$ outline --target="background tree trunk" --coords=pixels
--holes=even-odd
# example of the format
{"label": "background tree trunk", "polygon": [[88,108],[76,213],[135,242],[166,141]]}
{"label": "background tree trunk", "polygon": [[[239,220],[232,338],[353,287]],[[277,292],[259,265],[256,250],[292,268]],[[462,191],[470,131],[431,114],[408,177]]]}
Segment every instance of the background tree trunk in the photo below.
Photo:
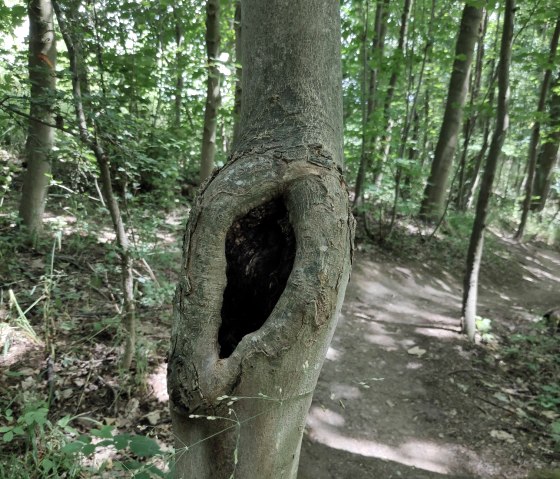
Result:
{"label": "background tree trunk", "polygon": [[50,0],[31,0],[28,6],[29,28],[29,53],[28,64],[31,89],[30,96],[30,115],[27,140],[25,147],[25,156],[27,163],[27,170],[24,177],[19,213],[23,223],[32,235],[42,231],[42,222],[51,172],[51,152],[54,140],[54,129],[51,125],[55,122],[53,104],[56,75],[55,71],[56,57],[56,44],[53,20],[53,8]]}
{"label": "background tree trunk", "polygon": [[552,172],[558,159],[558,154],[560,147],[560,91],[557,90],[560,86],[560,77],[558,75],[550,92],[549,101],[549,125],[551,132],[546,140],[541,146],[541,150],[537,162],[534,190],[533,196],[537,198],[532,205],[535,210],[540,211],[544,208],[550,189],[552,178]]}
{"label": "background tree trunk", "polygon": [[220,25],[219,16],[220,0],[207,0],[206,31],[206,41],[208,68],[207,89],[207,93],[204,120],[201,159],[200,178],[201,183],[210,176],[214,167],[214,163],[216,148],[217,116],[217,110],[219,106],[220,98],[220,74],[218,69],[217,60],[219,54],[220,40]]}
{"label": "background tree trunk", "polygon": [[485,225],[490,197],[498,162],[503,144],[509,127],[509,116],[508,112],[509,96],[509,71],[511,62],[515,4],[515,0],[505,0],[505,11],[498,71],[498,100],[496,125],[490,147],[478,198],[475,218],[469,244],[467,256],[466,273],[464,277],[463,301],[462,308],[463,330],[471,341],[474,341],[476,329],[476,313],[479,271],[482,256]]}
{"label": "background tree trunk", "polygon": [[525,187],[525,196],[522,208],[522,214],[519,226],[515,236],[515,239],[522,240],[532,201],[533,193],[533,188],[537,159],[537,150],[540,137],[541,120],[540,117],[544,111],[552,74],[552,70],[554,63],[560,35],[560,17],[556,23],[551,41],[547,67],[541,84],[539,98],[536,113],[537,116],[533,124],[528,154],[528,166],[527,177]]}
{"label": "background tree trunk", "polygon": [[[374,32],[371,48],[371,56],[365,60],[365,64],[368,65],[369,75],[369,80],[367,102],[365,112],[365,116],[362,127],[362,144],[360,162],[355,184],[355,189],[354,206],[359,207],[363,202],[364,185],[367,171],[371,162],[372,148],[374,141],[373,136],[369,129],[376,102],[379,72],[380,67],[383,57],[386,29],[386,24],[388,13],[388,0],[377,1],[375,17]],[[372,67],[370,62],[372,62],[376,65]]]}
{"label": "background tree trunk", "polygon": [[182,105],[183,101],[184,79],[184,30],[180,16],[181,12],[177,7],[173,7],[173,16],[175,23],[175,40],[176,44],[175,57],[176,76],[175,85],[174,111],[175,123],[174,127],[180,130],[182,119]]}
{"label": "background tree trunk", "polygon": [[426,219],[437,219],[443,214],[449,177],[457,144],[463,117],[463,108],[467,94],[469,78],[475,43],[479,34],[483,8],[466,4],[464,8],[457,40],[453,68],[450,80],[446,105],[439,137],[420,210],[420,216]]}
{"label": "background tree trunk", "polygon": [[471,82],[469,105],[469,115],[464,124],[463,131],[463,141],[459,167],[459,178],[456,195],[453,200],[456,208],[463,211],[466,209],[466,204],[463,200],[465,196],[465,181],[468,158],[468,154],[470,143],[476,128],[479,115],[475,108],[475,104],[478,99],[481,87],[482,77],[485,55],[485,39],[488,23],[488,10],[484,8],[482,22],[478,39],[475,66]]}
{"label": "background tree trunk", "polygon": [[[51,0],[62,36],[68,52],[70,67],[75,116],[80,140],[85,145],[94,153],[99,170],[104,200],[110,214],[119,250],[122,283],[123,305],[122,323],[126,332],[124,350],[121,360],[121,368],[130,369],[135,352],[136,336],[136,325],[133,280],[133,265],[128,238],[117,198],[113,190],[109,158],[99,140],[99,132],[92,136],[89,129],[82,97],[82,85],[87,84],[87,71],[83,66],[83,58],[79,56],[82,50],[78,50],[65,14],[57,0]],[[95,123],[92,129],[97,130]],[[76,9],[70,11],[75,13]]]}
{"label": "background tree trunk", "polygon": [[395,54],[397,61],[392,64],[393,70],[390,79],[383,107],[383,123],[385,130],[380,143],[381,155],[374,170],[374,183],[379,185],[383,172],[383,165],[389,153],[390,147],[392,125],[391,114],[391,107],[397,84],[401,67],[401,63],[404,63],[405,51],[405,46],[407,35],[409,18],[413,0],[404,0],[403,9],[401,16],[401,21],[398,42]]}
{"label": "background tree trunk", "polygon": [[239,138],[239,119],[241,111],[242,95],[242,40],[241,17],[241,1],[237,0],[235,7],[234,27],[235,37],[235,51],[236,75],[234,97],[234,104],[233,119],[234,123],[233,128],[233,139],[232,144],[234,148]]}
{"label": "background tree trunk", "polygon": [[246,0],[242,2],[243,54],[243,98],[240,125],[240,140],[227,164],[205,186],[191,212],[185,237],[182,276],[176,294],[168,377],[174,432],[177,438],[176,477],[224,479],[232,476],[295,479],[305,419],[321,366],[336,325],[350,271],[353,222],[342,172],[342,115],[339,12],[337,2],[269,0]]}

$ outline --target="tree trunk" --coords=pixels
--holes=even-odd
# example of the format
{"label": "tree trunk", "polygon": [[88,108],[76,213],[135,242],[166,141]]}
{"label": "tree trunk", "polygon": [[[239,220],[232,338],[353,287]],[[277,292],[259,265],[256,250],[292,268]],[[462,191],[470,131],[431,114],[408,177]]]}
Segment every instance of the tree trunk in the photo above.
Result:
{"label": "tree trunk", "polygon": [[454,198],[454,203],[457,209],[464,211],[466,204],[463,202],[465,190],[465,181],[468,158],[468,152],[470,143],[476,127],[479,115],[474,108],[480,92],[483,68],[485,48],[484,42],[488,24],[488,10],[484,8],[482,23],[478,39],[475,66],[474,72],[472,76],[472,83],[469,102],[470,114],[464,125],[463,142],[459,167],[459,183],[457,187],[457,192]]}
{"label": "tree trunk", "polygon": [[201,183],[210,176],[214,167],[214,162],[216,150],[217,116],[217,110],[219,106],[220,98],[220,74],[218,69],[217,60],[219,52],[220,40],[220,27],[219,16],[220,0],[207,0],[206,13],[206,43],[208,68],[207,91],[204,120],[201,159],[200,178]]}
{"label": "tree trunk", "polygon": [[525,189],[525,196],[522,208],[522,214],[519,226],[514,239],[522,240],[532,201],[534,180],[537,161],[537,150],[540,137],[540,132],[541,122],[540,117],[544,111],[549,88],[560,35],[560,17],[557,21],[551,40],[548,59],[548,65],[543,78],[541,85],[535,121],[532,128],[528,154],[528,168]]}
{"label": "tree trunk", "polygon": [[[375,18],[374,33],[371,48],[371,56],[369,63],[366,59],[365,64],[369,66],[369,84],[366,109],[362,127],[362,145],[360,162],[355,184],[355,189],[354,206],[358,207],[362,205],[366,174],[371,160],[372,150],[372,146],[374,142],[373,136],[369,130],[372,115],[375,108],[378,84],[379,70],[383,57],[389,2],[388,0],[377,1]],[[372,61],[375,66],[370,66]]]}
{"label": "tree trunk", "polygon": [[[136,325],[133,283],[132,258],[130,251],[128,238],[117,198],[113,191],[109,158],[98,139],[99,134],[91,135],[88,126],[82,98],[82,85],[87,83],[87,71],[81,58],[71,31],[67,24],[66,17],[57,0],[51,0],[65,45],[68,52],[71,75],[72,90],[76,120],[80,139],[93,153],[99,168],[104,200],[110,214],[116,236],[116,241],[119,248],[124,309],[122,317],[122,321],[126,334],[124,350],[121,365],[123,369],[130,369],[135,350],[136,334]],[[97,125],[93,125],[95,131]],[[71,12],[76,12],[74,8]]]}
{"label": "tree trunk", "polygon": [[239,119],[241,111],[242,95],[242,70],[241,66],[242,62],[242,40],[241,17],[241,1],[237,0],[235,7],[234,27],[235,35],[235,48],[236,76],[234,96],[234,103],[233,118],[234,122],[233,129],[233,139],[232,144],[234,148],[239,140]]}
{"label": "tree trunk", "polygon": [[383,165],[389,153],[389,146],[391,139],[392,122],[391,117],[391,106],[400,72],[401,58],[404,58],[404,51],[408,28],[409,18],[413,0],[404,0],[403,9],[401,16],[401,20],[398,43],[395,53],[395,59],[400,60],[393,63],[393,70],[389,82],[388,88],[383,107],[383,123],[385,128],[385,132],[380,142],[380,145],[382,153],[374,172],[374,183],[379,184],[381,180],[383,172]]}
{"label": "tree trunk", "polygon": [[468,84],[475,43],[479,34],[483,8],[474,6],[467,3],[463,11],[459,33],[457,39],[453,69],[450,80],[446,105],[442,124],[438,141],[420,210],[420,216],[425,219],[437,219],[442,215],[445,205],[446,194],[452,165],[460,131],[463,115],[463,108],[468,90]]}
{"label": "tree trunk", "polygon": [[467,254],[466,273],[464,277],[464,284],[462,310],[463,331],[471,341],[474,341],[476,329],[476,313],[479,271],[482,256],[485,225],[488,207],[498,162],[509,124],[508,106],[509,102],[509,72],[511,61],[515,5],[515,0],[505,0],[505,11],[498,71],[498,99],[496,125],[489,151],[476,207],[476,213]]}
{"label": "tree trunk", "polygon": [[560,145],[560,91],[557,90],[560,86],[560,75],[556,79],[549,98],[549,125],[551,132],[545,142],[541,146],[541,150],[537,162],[534,190],[534,196],[536,199],[532,206],[535,211],[542,211],[545,205],[550,190],[552,178],[552,172],[557,161]]}
{"label": "tree trunk", "polygon": [[174,128],[178,130],[181,128],[182,116],[182,105],[183,101],[184,79],[183,65],[184,51],[184,30],[180,16],[180,12],[178,8],[174,6],[173,9],[173,15],[175,23],[175,40],[176,44],[175,57],[176,74],[174,106],[174,115],[175,121]]}
{"label": "tree trunk", "polygon": [[321,366],[336,325],[350,271],[353,223],[342,173],[342,111],[339,2],[280,0],[242,0],[243,24],[243,99],[240,123],[240,140],[227,164],[204,186],[191,212],[184,241],[182,274],[176,294],[168,375],[174,433],[177,439],[176,477],[204,479],[247,478],[295,478],[305,420]]}
{"label": "tree trunk", "polygon": [[28,5],[29,27],[29,56],[28,60],[29,78],[31,86],[30,99],[30,115],[27,140],[25,147],[25,156],[27,163],[27,170],[24,177],[19,213],[23,223],[33,236],[42,230],[42,220],[44,212],[51,173],[51,152],[54,140],[54,128],[48,125],[54,124],[53,102],[55,86],[56,41],[54,32],[52,4],[50,0],[31,0]]}

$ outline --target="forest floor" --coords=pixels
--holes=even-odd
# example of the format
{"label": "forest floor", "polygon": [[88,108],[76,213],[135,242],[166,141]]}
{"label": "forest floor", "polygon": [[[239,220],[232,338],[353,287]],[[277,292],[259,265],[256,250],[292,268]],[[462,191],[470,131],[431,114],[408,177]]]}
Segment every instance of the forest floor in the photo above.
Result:
{"label": "forest floor", "polygon": [[[531,470],[558,466],[559,457],[548,429],[558,417],[559,390],[541,391],[550,367],[531,353],[531,345],[546,336],[535,325],[544,311],[560,303],[560,253],[538,243],[520,244],[489,233],[480,285],[479,314],[487,319],[485,340],[471,346],[459,332],[464,241],[452,247],[446,238],[423,242],[401,232],[385,248],[359,241],[342,314],[315,391],[302,446],[299,479],[432,478],[525,478]],[[177,276],[184,216],[138,218],[139,224],[155,220],[151,234],[138,235],[135,241],[148,261],[137,263],[135,273],[141,295],[137,308],[140,326],[139,355],[131,378],[116,369],[121,333],[118,326],[116,254],[109,245],[111,231],[91,221],[89,227],[80,226],[71,215],[53,217],[63,235],[61,244],[50,241],[35,249],[22,247],[7,220],[0,225],[2,245],[0,320],[13,317],[6,293],[11,289],[30,323],[39,332],[47,322],[54,328],[55,360],[53,368],[46,368],[44,349],[11,328],[11,348],[0,359],[0,427],[7,422],[6,408],[12,409],[15,417],[42,401],[52,386],[54,398],[49,414],[52,423],[69,414],[76,428],[87,433],[93,426],[109,425],[116,431],[156,437],[163,447],[172,446],[165,377],[173,289]],[[90,460],[100,464],[114,453],[99,447]],[[104,472],[90,477],[128,477],[107,465]],[[0,454],[15,453],[23,446],[14,439]]]}
{"label": "forest floor", "polygon": [[492,244],[483,268],[479,294],[478,314],[491,320],[493,336],[489,342],[472,346],[460,333],[459,321],[462,293],[462,269],[457,269],[457,258],[444,258],[445,247],[434,253],[395,248],[391,253],[363,243],[356,255],[340,321],[321,373],[309,415],[301,456],[300,479],[327,478],[408,478],[412,479],[445,478],[525,478],[533,471],[558,465],[560,455],[555,455],[545,434],[534,425],[542,423],[530,400],[532,388],[530,357],[521,357],[511,343],[511,335],[528,331],[546,310],[560,303],[560,254],[541,244],[519,244],[492,234]]}

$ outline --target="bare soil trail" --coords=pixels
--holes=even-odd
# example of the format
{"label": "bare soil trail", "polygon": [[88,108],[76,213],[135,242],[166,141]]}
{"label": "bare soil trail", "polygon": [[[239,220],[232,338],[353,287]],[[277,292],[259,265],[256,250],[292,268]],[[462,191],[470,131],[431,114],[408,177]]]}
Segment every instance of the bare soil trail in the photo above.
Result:
{"label": "bare soil trail", "polygon": [[[420,261],[413,257],[398,261],[374,249],[357,253],[342,315],[321,374],[309,415],[301,455],[299,479],[433,478],[524,478],[531,470],[553,466],[559,457],[540,443],[539,433],[524,425],[508,402],[507,395],[491,389],[500,384],[501,360],[492,345],[471,345],[459,334],[462,271],[448,271],[440,264]],[[493,331],[504,335],[525,327],[547,308],[560,303],[560,254],[544,247],[520,245],[498,237],[500,257],[490,258],[483,270],[479,295],[479,315],[492,319]]]}

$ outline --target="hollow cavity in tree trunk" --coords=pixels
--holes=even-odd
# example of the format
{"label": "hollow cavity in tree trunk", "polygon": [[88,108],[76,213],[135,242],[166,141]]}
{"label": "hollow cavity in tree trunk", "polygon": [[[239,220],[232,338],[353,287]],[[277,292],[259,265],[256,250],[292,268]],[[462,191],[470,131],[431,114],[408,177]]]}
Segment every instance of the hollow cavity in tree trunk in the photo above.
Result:
{"label": "hollow cavity in tree trunk", "polygon": [[289,215],[282,198],[277,198],[251,210],[244,216],[236,220],[228,230],[225,243],[227,266],[226,271],[227,285],[224,291],[221,314],[222,322],[218,335],[219,351],[220,359],[229,357],[244,336],[259,329],[266,321],[284,290],[293,266],[296,249],[296,242],[294,232],[289,220]]}

